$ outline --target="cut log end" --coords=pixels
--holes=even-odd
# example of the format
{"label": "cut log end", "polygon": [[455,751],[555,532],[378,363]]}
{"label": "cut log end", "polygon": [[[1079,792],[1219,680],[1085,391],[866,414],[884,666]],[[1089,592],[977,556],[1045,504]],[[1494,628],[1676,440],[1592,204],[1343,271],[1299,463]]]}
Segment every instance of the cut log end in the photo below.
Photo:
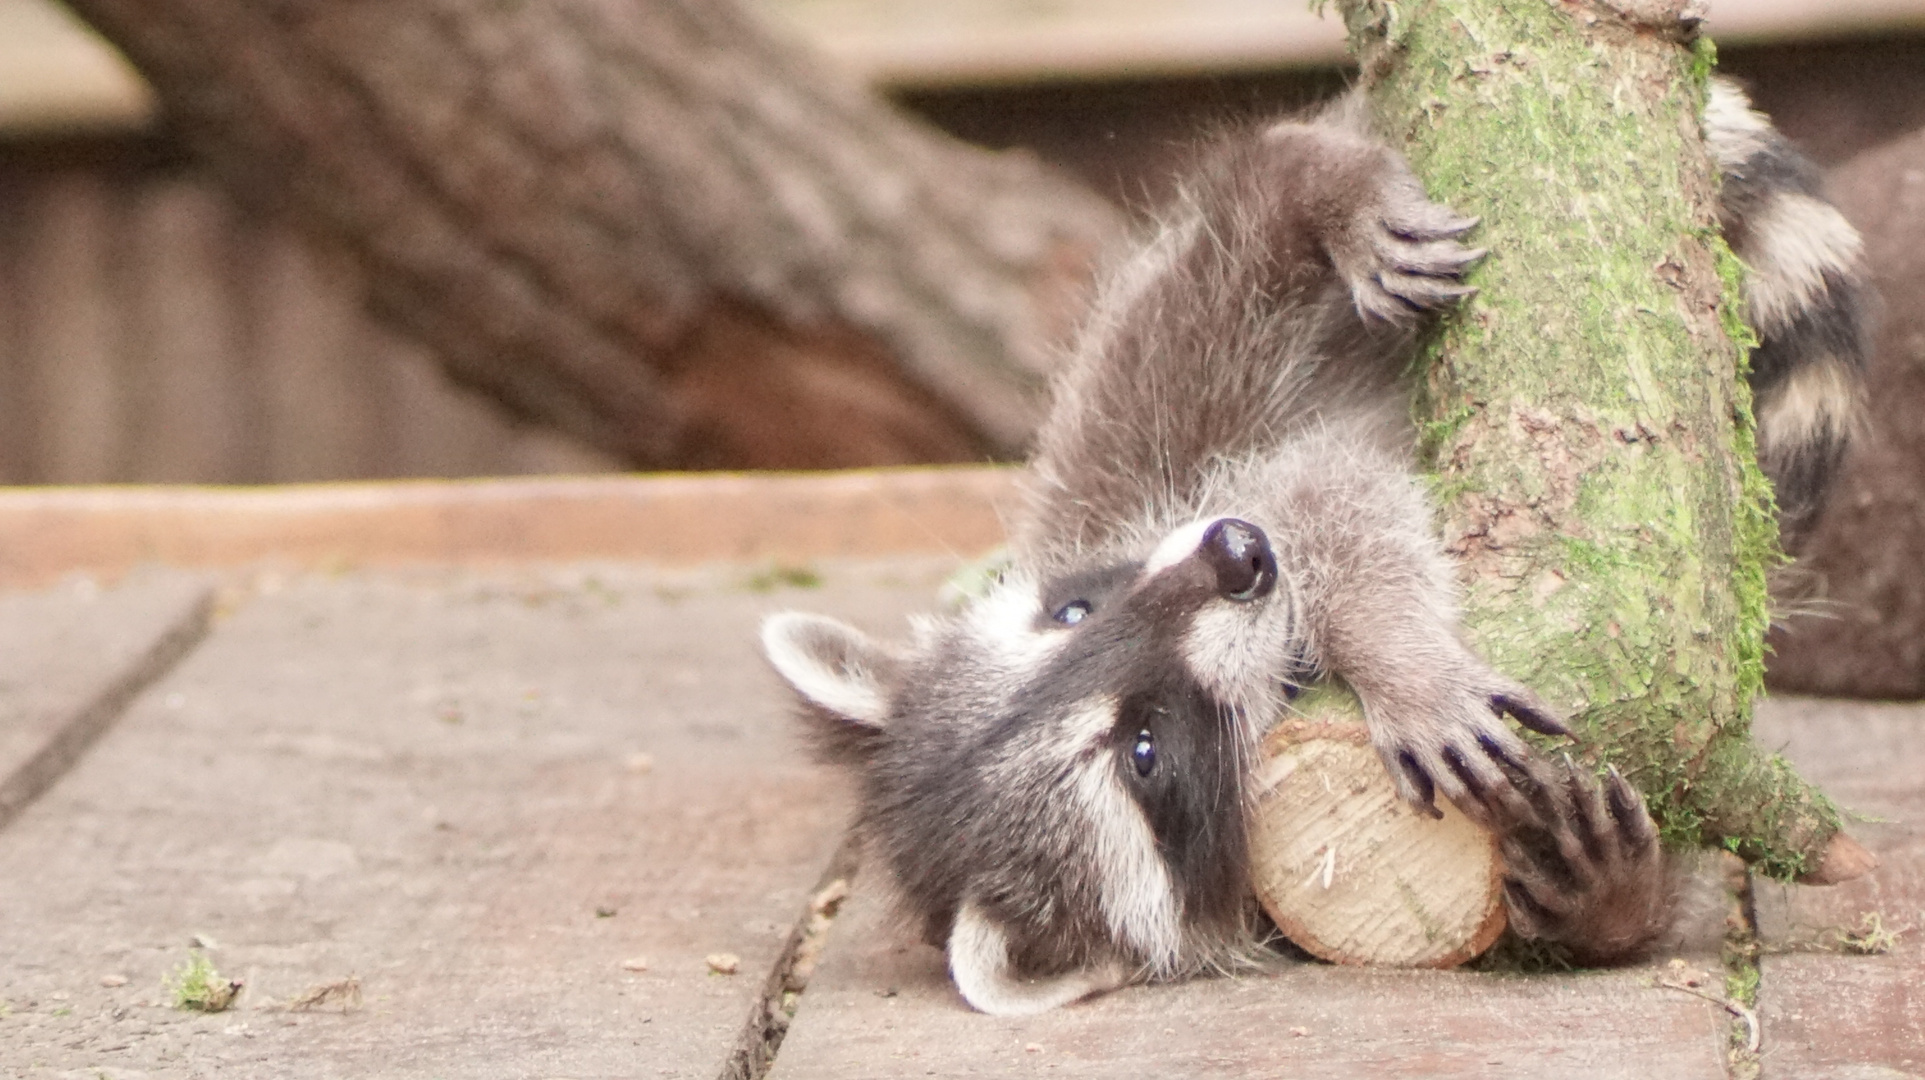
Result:
{"label": "cut log end", "polygon": [[1421,815],[1400,800],[1361,724],[1330,719],[1285,722],[1265,740],[1260,797],[1251,837],[1253,874],[1260,901],[1285,936],[1314,956],[1339,964],[1441,968],[1462,964],[1485,951],[1507,926],[1501,892],[1502,866],[1494,837],[1447,805],[1440,821]]}
{"label": "cut log end", "polygon": [[1861,877],[1878,867],[1879,861],[1875,855],[1844,832],[1834,833],[1821,855],[1816,868],[1798,877],[1797,881],[1802,884],[1823,886],[1840,884]]}

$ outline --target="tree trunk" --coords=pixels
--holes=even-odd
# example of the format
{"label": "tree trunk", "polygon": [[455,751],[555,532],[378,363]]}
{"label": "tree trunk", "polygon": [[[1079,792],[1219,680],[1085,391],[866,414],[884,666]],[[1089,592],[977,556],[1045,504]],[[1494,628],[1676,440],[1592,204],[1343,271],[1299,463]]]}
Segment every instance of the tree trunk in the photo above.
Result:
{"label": "tree trunk", "polygon": [[908,122],[792,45],[774,39],[728,0],[563,0],[540,4],[375,0],[74,0],[72,7],[127,53],[158,90],[167,117],[244,197],[281,201],[358,254],[378,312],[434,348],[450,372],[518,410],[647,466],[817,466],[1014,456],[1032,428],[1051,346],[1077,314],[1091,258],[1119,229],[1109,205],[1023,156],[976,151]]}
{"label": "tree trunk", "polygon": [[1748,394],[1739,374],[1745,330],[1734,290],[1739,267],[1716,233],[1716,186],[1698,122],[1712,55],[1708,41],[1690,48],[1678,0],[1519,4],[1501,0],[1439,0],[1416,6],[1381,0],[1339,0],[1383,131],[1402,143],[1433,198],[1483,219],[1477,241],[1493,252],[1472,277],[1481,293],[1443,329],[1425,369],[1418,414],[1443,505],[1443,537],[1462,565],[1471,637],[1484,655],[1574,717],[1584,754],[1612,761],[1645,791],[1670,843],[1724,844],[1776,876],[1817,873],[1839,821],[1829,801],[1749,740],[1750,704],[1762,687],[1767,565],[1778,557],[1767,486],[1754,462]]}

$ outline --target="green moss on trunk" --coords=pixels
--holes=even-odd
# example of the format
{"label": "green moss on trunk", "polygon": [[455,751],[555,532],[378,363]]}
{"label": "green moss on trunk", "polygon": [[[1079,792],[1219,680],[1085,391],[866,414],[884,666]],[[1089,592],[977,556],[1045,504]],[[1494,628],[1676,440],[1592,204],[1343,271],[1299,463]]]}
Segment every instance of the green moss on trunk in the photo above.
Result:
{"label": "green moss on trunk", "polygon": [[1585,753],[1610,759],[1645,791],[1671,842],[1724,844],[1779,877],[1808,868],[1838,826],[1835,810],[1781,760],[1760,754],[1749,738],[1750,703],[1762,688],[1767,568],[1778,556],[1768,486],[1755,466],[1748,392],[1739,374],[1749,333],[1737,313],[1734,262],[1717,233],[1715,180],[1698,124],[1712,53],[1589,6],[1480,0],[1341,0],[1381,128],[1403,146],[1434,198],[1483,219],[1477,241],[1492,252],[1472,277],[1481,293],[1439,333],[1420,378],[1419,421],[1443,506],[1442,534],[1461,563],[1473,641],[1500,668],[1527,681],[1574,718]]}

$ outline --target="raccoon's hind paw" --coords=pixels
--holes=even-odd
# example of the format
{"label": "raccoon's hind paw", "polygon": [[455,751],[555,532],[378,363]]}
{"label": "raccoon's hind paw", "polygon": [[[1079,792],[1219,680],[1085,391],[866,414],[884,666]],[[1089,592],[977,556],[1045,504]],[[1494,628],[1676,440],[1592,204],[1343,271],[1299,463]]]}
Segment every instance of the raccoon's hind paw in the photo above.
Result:
{"label": "raccoon's hind paw", "polygon": [[1525,796],[1525,809],[1498,822],[1505,868],[1504,892],[1512,926],[1523,936],[1565,944],[1580,963],[1602,964],[1631,958],[1665,930],[1671,910],[1669,881],[1656,828],[1636,790],[1613,768],[1602,782],[1566,757],[1560,766],[1532,760],[1516,779],[1517,790]]}
{"label": "raccoon's hind paw", "polygon": [[1416,179],[1401,167],[1379,183],[1377,200],[1366,200],[1343,245],[1333,245],[1332,257],[1346,279],[1359,313],[1393,323],[1404,323],[1428,311],[1445,308],[1477,292],[1462,282],[1463,275],[1486,254],[1485,249],[1466,247],[1457,240],[1479,223],[1427,199]]}

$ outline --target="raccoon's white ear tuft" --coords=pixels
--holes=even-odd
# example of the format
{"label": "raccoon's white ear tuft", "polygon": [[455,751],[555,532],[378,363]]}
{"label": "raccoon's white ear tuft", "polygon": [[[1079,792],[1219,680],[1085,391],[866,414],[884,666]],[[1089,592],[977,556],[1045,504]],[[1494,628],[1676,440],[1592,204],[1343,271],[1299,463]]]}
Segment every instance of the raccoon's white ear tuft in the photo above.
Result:
{"label": "raccoon's white ear tuft", "polygon": [[1010,968],[1005,931],[971,899],[965,899],[959,908],[947,948],[950,971],[963,998],[975,1009],[993,1016],[1015,1016],[1042,1013],[1094,994],[1118,988],[1130,981],[1129,971],[1116,962],[1038,979],[1023,979]]}
{"label": "raccoon's white ear tuft", "polygon": [[770,615],[762,623],[761,638],[765,654],[778,673],[808,702],[843,719],[866,728],[881,729],[888,717],[890,684],[900,662],[894,651],[844,623],[824,616],[793,612]]}

